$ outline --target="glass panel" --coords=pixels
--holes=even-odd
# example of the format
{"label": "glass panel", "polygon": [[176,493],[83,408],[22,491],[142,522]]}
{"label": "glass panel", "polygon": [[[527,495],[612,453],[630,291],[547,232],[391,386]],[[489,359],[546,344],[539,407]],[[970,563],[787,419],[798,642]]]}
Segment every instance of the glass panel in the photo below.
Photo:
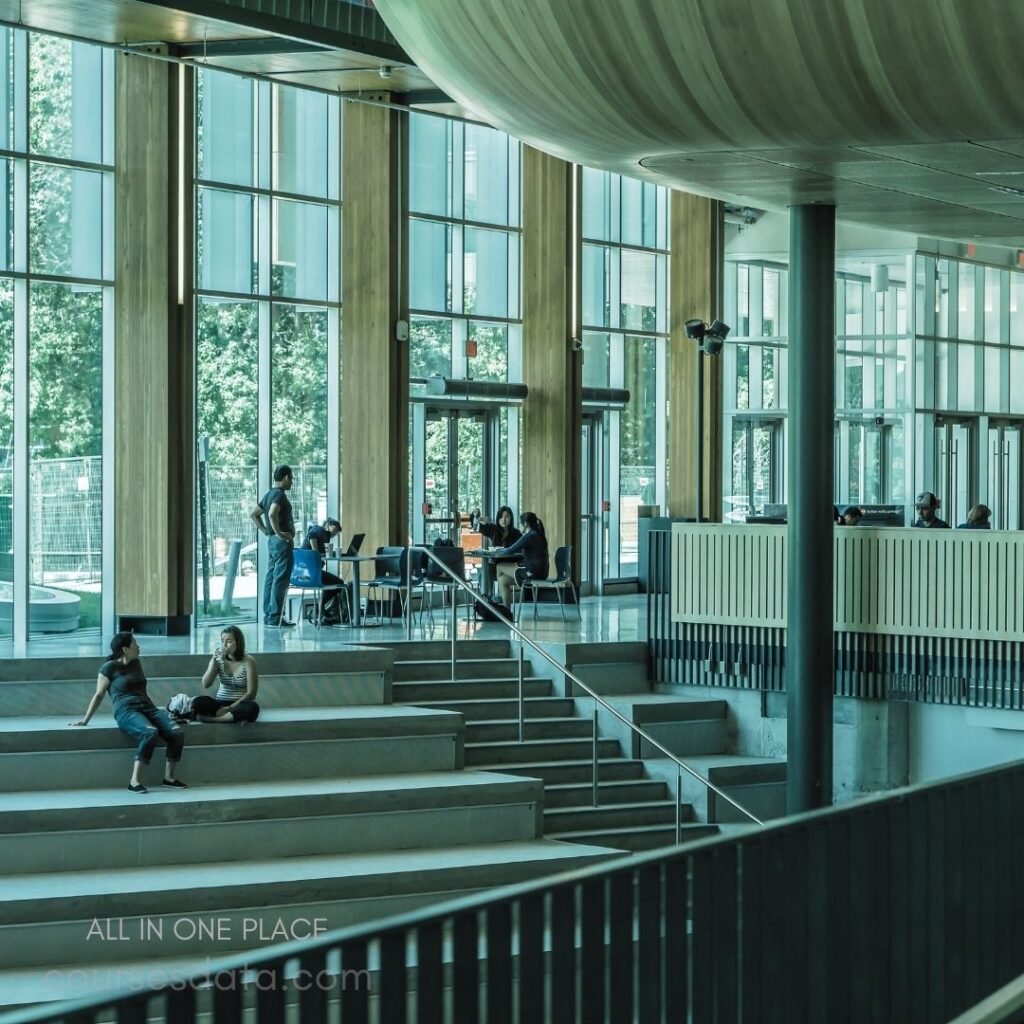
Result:
{"label": "glass panel", "polygon": [[774,337],[780,335],[779,310],[779,294],[780,276],[778,272],[765,270],[763,276],[763,305],[761,335],[765,337]]}
{"label": "glass panel", "polygon": [[461,510],[483,509],[484,505],[483,470],[484,460],[484,417],[474,417],[460,416],[457,421],[458,441],[458,505]]}
{"label": "glass panel", "polygon": [[482,229],[466,228],[464,234],[464,312],[488,316],[504,317],[509,315],[509,249],[510,237],[507,233]]}
{"label": "glass panel", "polygon": [[621,253],[621,326],[625,328],[652,331],[657,330],[656,307],[656,257],[652,254],[623,249]]}
{"label": "glass panel", "polygon": [[736,350],[736,409],[748,409],[750,405],[749,400],[749,386],[750,372],[749,345],[737,345]]}
{"label": "glass panel", "polygon": [[492,381],[506,381],[508,377],[508,327],[504,324],[471,321],[468,326],[468,338],[476,342],[477,354],[469,359],[467,376],[475,380]]}
{"label": "glass panel", "polygon": [[103,290],[54,284],[34,284],[31,290],[29,335],[30,443],[31,456],[29,494],[35,514],[30,515],[30,629],[34,632],[62,632],[84,627],[98,627],[102,576],[102,511],[105,499],[102,488],[102,368]]}
{"label": "glass panel", "polygon": [[9,280],[0,279],[0,594],[7,592],[7,604],[0,607],[0,635],[12,633],[12,621],[10,599],[13,575],[13,475],[14,467],[13,444],[13,412],[14,330],[13,283]]}
{"label": "glass panel", "polygon": [[[425,500],[431,509],[426,518],[447,518],[451,497],[449,482],[449,419],[445,417],[427,417],[425,445]],[[425,540],[429,544],[439,537],[450,535],[450,523],[432,523],[428,521],[425,526]]]}
{"label": "glass panel", "polygon": [[13,184],[14,172],[13,161],[0,158],[0,270],[9,270],[13,264],[14,215],[13,206]]}
{"label": "glass panel", "polygon": [[14,101],[15,91],[14,86],[14,30],[0,25],[0,149],[14,149]]}
{"label": "glass panel", "polygon": [[[1024,380],[1024,351],[1011,351],[1010,356],[1010,378],[1015,381]],[[1024,388],[1018,387],[1010,387],[1009,409],[1010,413],[1024,413]]]}
{"label": "glass panel", "polygon": [[255,249],[254,200],[248,195],[213,189],[200,189],[197,222],[197,241],[199,276],[199,287],[206,290],[242,293],[253,293],[257,286],[257,262]]}
{"label": "glass panel", "polygon": [[585,325],[599,327],[610,326],[610,300],[608,294],[608,282],[610,259],[610,250],[605,247],[584,244],[582,258],[582,285],[583,321]]}
{"label": "glass panel", "polygon": [[452,153],[452,122],[436,117],[410,114],[410,211],[445,217],[452,215],[450,181]]}
{"label": "glass panel", "polygon": [[776,360],[776,350],[769,348],[762,348],[762,407],[768,409],[776,406],[776,378],[775,374]]}
{"label": "glass panel", "polygon": [[337,143],[336,129],[337,105],[333,97],[306,89],[277,86],[275,90],[276,107],[275,160],[275,188],[284,192],[322,197],[336,196],[338,190],[336,157],[331,151]]}
{"label": "glass panel", "polygon": [[466,220],[500,224],[509,224],[509,138],[504,132],[467,123],[465,130],[465,207],[464,216]]}
{"label": "glass panel", "polygon": [[749,463],[749,436],[748,425],[740,421],[734,421],[732,435],[732,458],[731,462],[732,476],[732,494],[724,498],[725,510],[725,519],[742,522],[745,516],[752,511],[750,501],[750,489],[748,481]]}
{"label": "glass panel", "polygon": [[272,314],[272,457],[271,464],[288,463],[294,470],[294,485],[289,497],[293,507],[296,528],[303,531],[309,523],[322,521],[328,514],[326,506],[327,484],[327,350],[328,312],[323,309],[275,303]]}
{"label": "glass panel", "polygon": [[274,216],[273,263],[271,278],[272,294],[311,299],[326,300],[329,296],[328,274],[337,272],[329,253],[329,224],[336,221],[334,211],[325,206],[286,200],[273,200]]}
{"label": "glass panel", "polygon": [[413,317],[410,323],[410,377],[428,377],[434,375],[451,377],[452,322],[448,320],[418,317]]}
{"label": "glass panel", "polygon": [[848,336],[859,336],[863,334],[863,296],[864,288],[862,282],[845,281],[846,312],[844,327],[844,333]]}
{"label": "glass panel", "polygon": [[[209,461],[207,465],[207,524],[212,606],[212,615],[255,620],[259,581],[256,575],[256,547],[249,517],[257,493],[258,341],[259,304],[251,301],[220,301],[201,297],[197,302],[196,331],[196,435],[209,437]],[[224,608],[225,581],[234,546],[237,572],[230,603]],[[196,612],[204,613],[199,599]]]}
{"label": "glass panel", "polygon": [[1024,345],[1024,274],[1013,272],[1010,276],[1010,299],[1009,303],[1010,321],[1010,340],[1012,344]]}
{"label": "glass panel", "polygon": [[1006,272],[987,267],[984,271],[984,336],[986,341],[997,342],[1007,340],[1001,338],[1001,289],[1008,276]]}
{"label": "glass panel", "polygon": [[34,162],[31,167],[30,231],[30,263],[32,271],[45,274],[97,279],[103,278],[103,174]]}
{"label": "glass panel", "polygon": [[582,173],[582,229],[584,237],[602,240],[611,240],[611,190],[612,176],[606,172],[584,166]]}
{"label": "glass panel", "polygon": [[624,348],[624,385],[630,392],[630,400],[620,417],[620,574],[624,576],[636,574],[638,553],[638,505],[654,504],[656,500],[656,433],[657,413],[656,390],[656,342],[654,338],[626,337]]}
{"label": "glass panel", "polygon": [[626,177],[621,177],[621,242],[626,245],[644,245],[643,228],[643,183],[638,180]]}
{"label": "glass panel", "polygon": [[936,316],[936,336],[945,338],[949,336],[949,260],[938,260],[935,264],[936,282],[935,286],[936,290],[935,312]]}
{"label": "glass panel", "polygon": [[749,337],[750,333],[749,302],[749,267],[741,264],[737,269],[737,337]]}
{"label": "glass panel", "polygon": [[1001,350],[993,347],[986,347],[984,351],[984,371],[985,375],[984,388],[985,412],[998,412],[1005,411],[1002,395],[1002,380],[1001,367],[1003,354],[1006,349]]}
{"label": "glass panel", "polygon": [[975,390],[975,358],[976,348],[972,345],[956,345],[957,353],[957,370],[958,378],[957,389],[958,409],[967,411],[976,409],[977,405]]}
{"label": "glass panel", "polygon": [[585,332],[583,338],[584,348],[583,387],[610,387],[610,335],[592,332]]}
{"label": "glass panel", "polygon": [[976,338],[975,318],[975,289],[976,269],[974,265],[960,263],[959,268],[958,309],[958,327],[957,334],[959,338],[972,340]]}
{"label": "glass panel", "polygon": [[103,142],[103,50],[98,47],[51,36],[32,33],[29,37],[29,116],[31,147],[33,153],[95,163],[104,163]]}
{"label": "glass panel", "polygon": [[203,69],[197,77],[197,136],[198,174],[201,179],[251,187],[255,182],[255,81],[238,76]]}
{"label": "glass panel", "polygon": [[861,357],[845,356],[845,376],[844,380],[845,400],[845,407],[853,409],[863,408],[864,404],[863,397],[863,369]]}
{"label": "glass panel", "polygon": [[410,306],[415,309],[447,311],[451,308],[450,274],[451,246],[450,228],[444,224],[413,219],[409,224],[410,278]]}
{"label": "glass panel", "polygon": [[753,507],[758,510],[763,509],[764,505],[773,500],[773,453],[775,428],[770,425],[753,424],[752,429],[751,454],[752,458]]}

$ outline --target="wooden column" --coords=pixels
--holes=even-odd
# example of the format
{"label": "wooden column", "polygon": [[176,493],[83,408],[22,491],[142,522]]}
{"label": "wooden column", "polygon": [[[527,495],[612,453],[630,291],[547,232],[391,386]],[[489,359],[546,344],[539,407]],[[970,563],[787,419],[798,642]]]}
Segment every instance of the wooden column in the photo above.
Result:
{"label": "wooden column", "polygon": [[684,322],[690,319],[712,320],[722,314],[723,205],[716,200],[672,190],[670,212],[670,315],[667,447],[668,451],[668,514],[674,516],[696,516],[697,398],[698,357],[704,360],[704,414],[700,434],[703,451],[703,519],[720,522],[722,515],[723,434],[722,429],[722,356],[711,357],[698,354],[699,343],[686,337]]}
{"label": "wooden column", "polygon": [[[189,632],[194,586],[192,529],[194,505],[193,348],[191,325],[185,313],[191,306],[190,289],[179,306],[178,211],[179,67],[159,60],[120,54],[116,58],[115,292],[114,493],[109,512],[114,516],[115,554],[115,607],[120,625],[144,632],[183,634]],[[183,252],[191,253],[192,204],[190,184],[180,192],[185,201]],[[187,72],[184,110],[191,110],[191,72]],[[183,135],[191,150],[192,128],[188,117]],[[191,262],[185,263],[185,284],[191,285]],[[184,153],[184,167],[190,167],[191,152]]]}
{"label": "wooden column", "polygon": [[366,532],[363,553],[372,553],[378,545],[408,543],[408,342],[396,340],[395,322],[407,319],[407,300],[400,280],[407,264],[406,195],[404,167],[406,120],[393,110],[350,102],[343,111],[343,207],[344,211],[342,285],[343,312],[341,374],[341,515],[345,533]]}
{"label": "wooden column", "polygon": [[573,352],[571,340],[573,291],[571,282],[575,192],[572,180],[572,165],[529,147],[522,148],[523,215],[522,256],[523,378],[530,391],[522,412],[522,511],[535,511],[545,523],[552,558],[556,547],[569,544],[573,547],[573,570],[577,580],[580,555],[581,354]]}

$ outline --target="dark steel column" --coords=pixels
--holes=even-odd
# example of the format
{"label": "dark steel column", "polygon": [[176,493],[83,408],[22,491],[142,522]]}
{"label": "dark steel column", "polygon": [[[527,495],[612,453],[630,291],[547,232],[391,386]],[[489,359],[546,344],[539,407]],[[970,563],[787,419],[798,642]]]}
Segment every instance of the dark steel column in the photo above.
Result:
{"label": "dark steel column", "polygon": [[832,799],[833,617],[833,525],[835,328],[834,323],[835,208],[830,206],[804,205],[790,208],[788,443],[787,631],[786,666],[788,730],[787,812],[795,813],[829,805]]}

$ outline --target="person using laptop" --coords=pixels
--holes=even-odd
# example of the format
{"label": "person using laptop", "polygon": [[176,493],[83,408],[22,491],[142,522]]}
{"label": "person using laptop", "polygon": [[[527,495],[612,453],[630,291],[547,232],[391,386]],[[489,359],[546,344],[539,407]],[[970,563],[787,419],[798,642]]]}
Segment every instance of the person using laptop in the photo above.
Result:
{"label": "person using laptop", "polygon": [[[341,534],[341,524],[336,518],[326,518],[322,524],[309,523],[301,548],[314,550],[321,556],[322,580],[325,588],[341,586],[343,582],[340,577],[326,570],[324,558],[335,537]],[[342,616],[338,590],[325,590],[322,625],[335,625],[342,622]]]}

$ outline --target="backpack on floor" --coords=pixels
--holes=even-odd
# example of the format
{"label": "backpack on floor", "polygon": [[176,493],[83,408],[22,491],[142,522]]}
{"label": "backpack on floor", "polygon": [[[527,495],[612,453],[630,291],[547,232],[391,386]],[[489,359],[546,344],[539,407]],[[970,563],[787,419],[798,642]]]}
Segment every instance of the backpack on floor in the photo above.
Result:
{"label": "backpack on floor", "polygon": [[196,717],[193,707],[193,699],[190,695],[183,693],[179,693],[172,696],[167,703],[166,708],[169,714],[177,721],[194,721]]}

